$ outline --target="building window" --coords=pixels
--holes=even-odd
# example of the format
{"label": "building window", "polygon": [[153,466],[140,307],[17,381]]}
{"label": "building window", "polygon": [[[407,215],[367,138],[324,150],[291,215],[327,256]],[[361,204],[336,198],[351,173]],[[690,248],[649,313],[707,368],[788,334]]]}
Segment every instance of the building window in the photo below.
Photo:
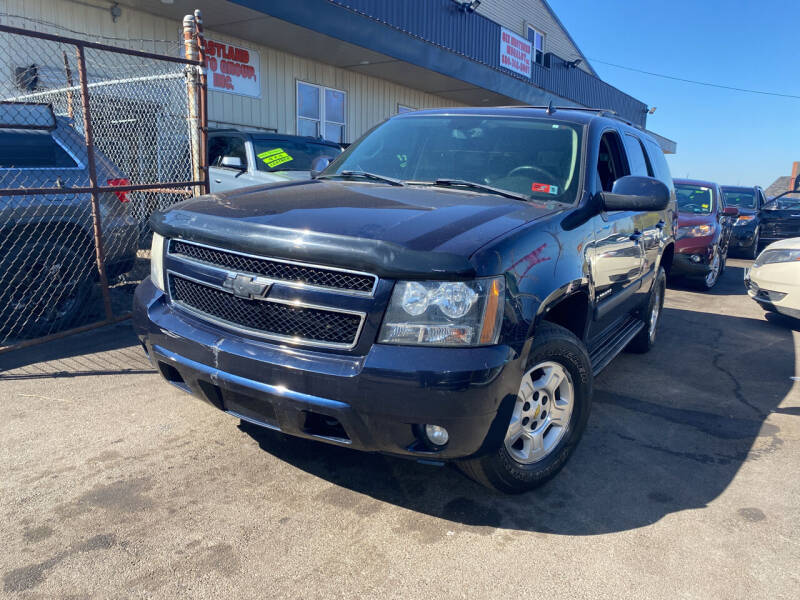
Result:
{"label": "building window", "polygon": [[545,35],[541,32],[531,26],[527,26],[527,38],[532,44],[532,56],[533,62],[544,66],[545,62],[544,55],[544,51]]}
{"label": "building window", "polygon": [[397,107],[397,114],[401,114],[416,111],[417,109],[412,107],[400,104],[398,104]]}
{"label": "building window", "polygon": [[346,92],[298,81],[297,86],[297,135],[320,137],[338,143],[343,143],[345,139],[346,120],[345,116]]}

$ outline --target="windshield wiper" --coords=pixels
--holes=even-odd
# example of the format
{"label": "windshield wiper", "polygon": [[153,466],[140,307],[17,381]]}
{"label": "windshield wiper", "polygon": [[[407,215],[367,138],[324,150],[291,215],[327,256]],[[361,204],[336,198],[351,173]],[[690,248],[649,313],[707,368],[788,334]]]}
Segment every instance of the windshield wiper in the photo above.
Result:
{"label": "windshield wiper", "polygon": [[519,194],[498,188],[465,180],[455,179],[437,179],[430,185],[446,187],[465,187],[471,189],[492,193],[506,197],[525,201],[529,201],[531,198],[522,194]]}
{"label": "windshield wiper", "polygon": [[318,176],[317,179],[342,177],[349,178],[357,178],[386,183],[396,186],[404,186],[405,184],[400,180],[364,171],[358,171],[346,170],[338,173],[322,175]]}

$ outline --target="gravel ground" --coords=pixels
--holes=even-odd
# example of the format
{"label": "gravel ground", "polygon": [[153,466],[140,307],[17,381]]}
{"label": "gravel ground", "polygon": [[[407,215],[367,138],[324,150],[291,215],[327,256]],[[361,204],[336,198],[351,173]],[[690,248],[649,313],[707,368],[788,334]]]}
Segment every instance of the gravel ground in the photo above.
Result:
{"label": "gravel ground", "polygon": [[538,491],[514,498],[488,492],[455,471],[293,439],[245,425],[165,384],[150,368],[126,323],[0,357],[0,396],[4,400],[0,427],[0,596],[11,598],[221,598],[465,598],[515,596],[586,598],[797,598],[800,587],[800,380],[800,326],[782,318],[767,317],[742,291],[742,261],[733,261],[712,294],[670,288],[658,347],[646,356],[623,354],[599,378],[587,434],[562,474]]}

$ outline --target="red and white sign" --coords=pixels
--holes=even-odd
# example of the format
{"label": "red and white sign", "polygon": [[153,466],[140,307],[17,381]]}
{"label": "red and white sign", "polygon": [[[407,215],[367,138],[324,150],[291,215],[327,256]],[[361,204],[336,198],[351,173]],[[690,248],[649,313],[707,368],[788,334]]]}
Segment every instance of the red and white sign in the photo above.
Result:
{"label": "red and white sign", "polygon": [[526,77],[531,77],[532,46],[531,42],[512,32],[504,28],[501,28],[500,51],[500,66],[506,68]]}
{"label": "red and white sign", "polygon": [[206,43],[206,64],[208,71],[208,89],[257,98],[261,97],[259,53],[247,49],[208,39]]}

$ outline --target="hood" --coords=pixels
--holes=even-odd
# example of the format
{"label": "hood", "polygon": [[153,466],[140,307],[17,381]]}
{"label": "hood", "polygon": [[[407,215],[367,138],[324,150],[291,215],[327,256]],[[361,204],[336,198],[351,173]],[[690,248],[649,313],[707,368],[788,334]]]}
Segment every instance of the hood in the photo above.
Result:
{"label": "hood", "polygon": [[153,218],[153,230],[163,234],[264,255],[366,270],[391,277],[448,273],[455,277],[469,276],[473,271],[468,259],[481,246],[528,222],[564,210],[563,204],[520,201],[490,194],[425,186],[403,187],[364,182],[311,180],[245,188],[188,200]]}
{"label": "hood", "polygon": [[746,207],[742,207],[736,206],[736,208],[738,208],[740,216],[741,215],[757,215],[758,213],[757,209]]}
{"label": "hood", "polygon": [[773,242],[768,245],[765,249],[776,250],[791,250],[800,249],[800,237],[795,237],[793,238],[788,238]]}
{"label": "hood", "polygon": [[679,227],[700,225],[707,224],[714,224],[715,222],[714,214],[706,215],[698,215],[693,213],[679,212],[678,217],[678,223]]}

